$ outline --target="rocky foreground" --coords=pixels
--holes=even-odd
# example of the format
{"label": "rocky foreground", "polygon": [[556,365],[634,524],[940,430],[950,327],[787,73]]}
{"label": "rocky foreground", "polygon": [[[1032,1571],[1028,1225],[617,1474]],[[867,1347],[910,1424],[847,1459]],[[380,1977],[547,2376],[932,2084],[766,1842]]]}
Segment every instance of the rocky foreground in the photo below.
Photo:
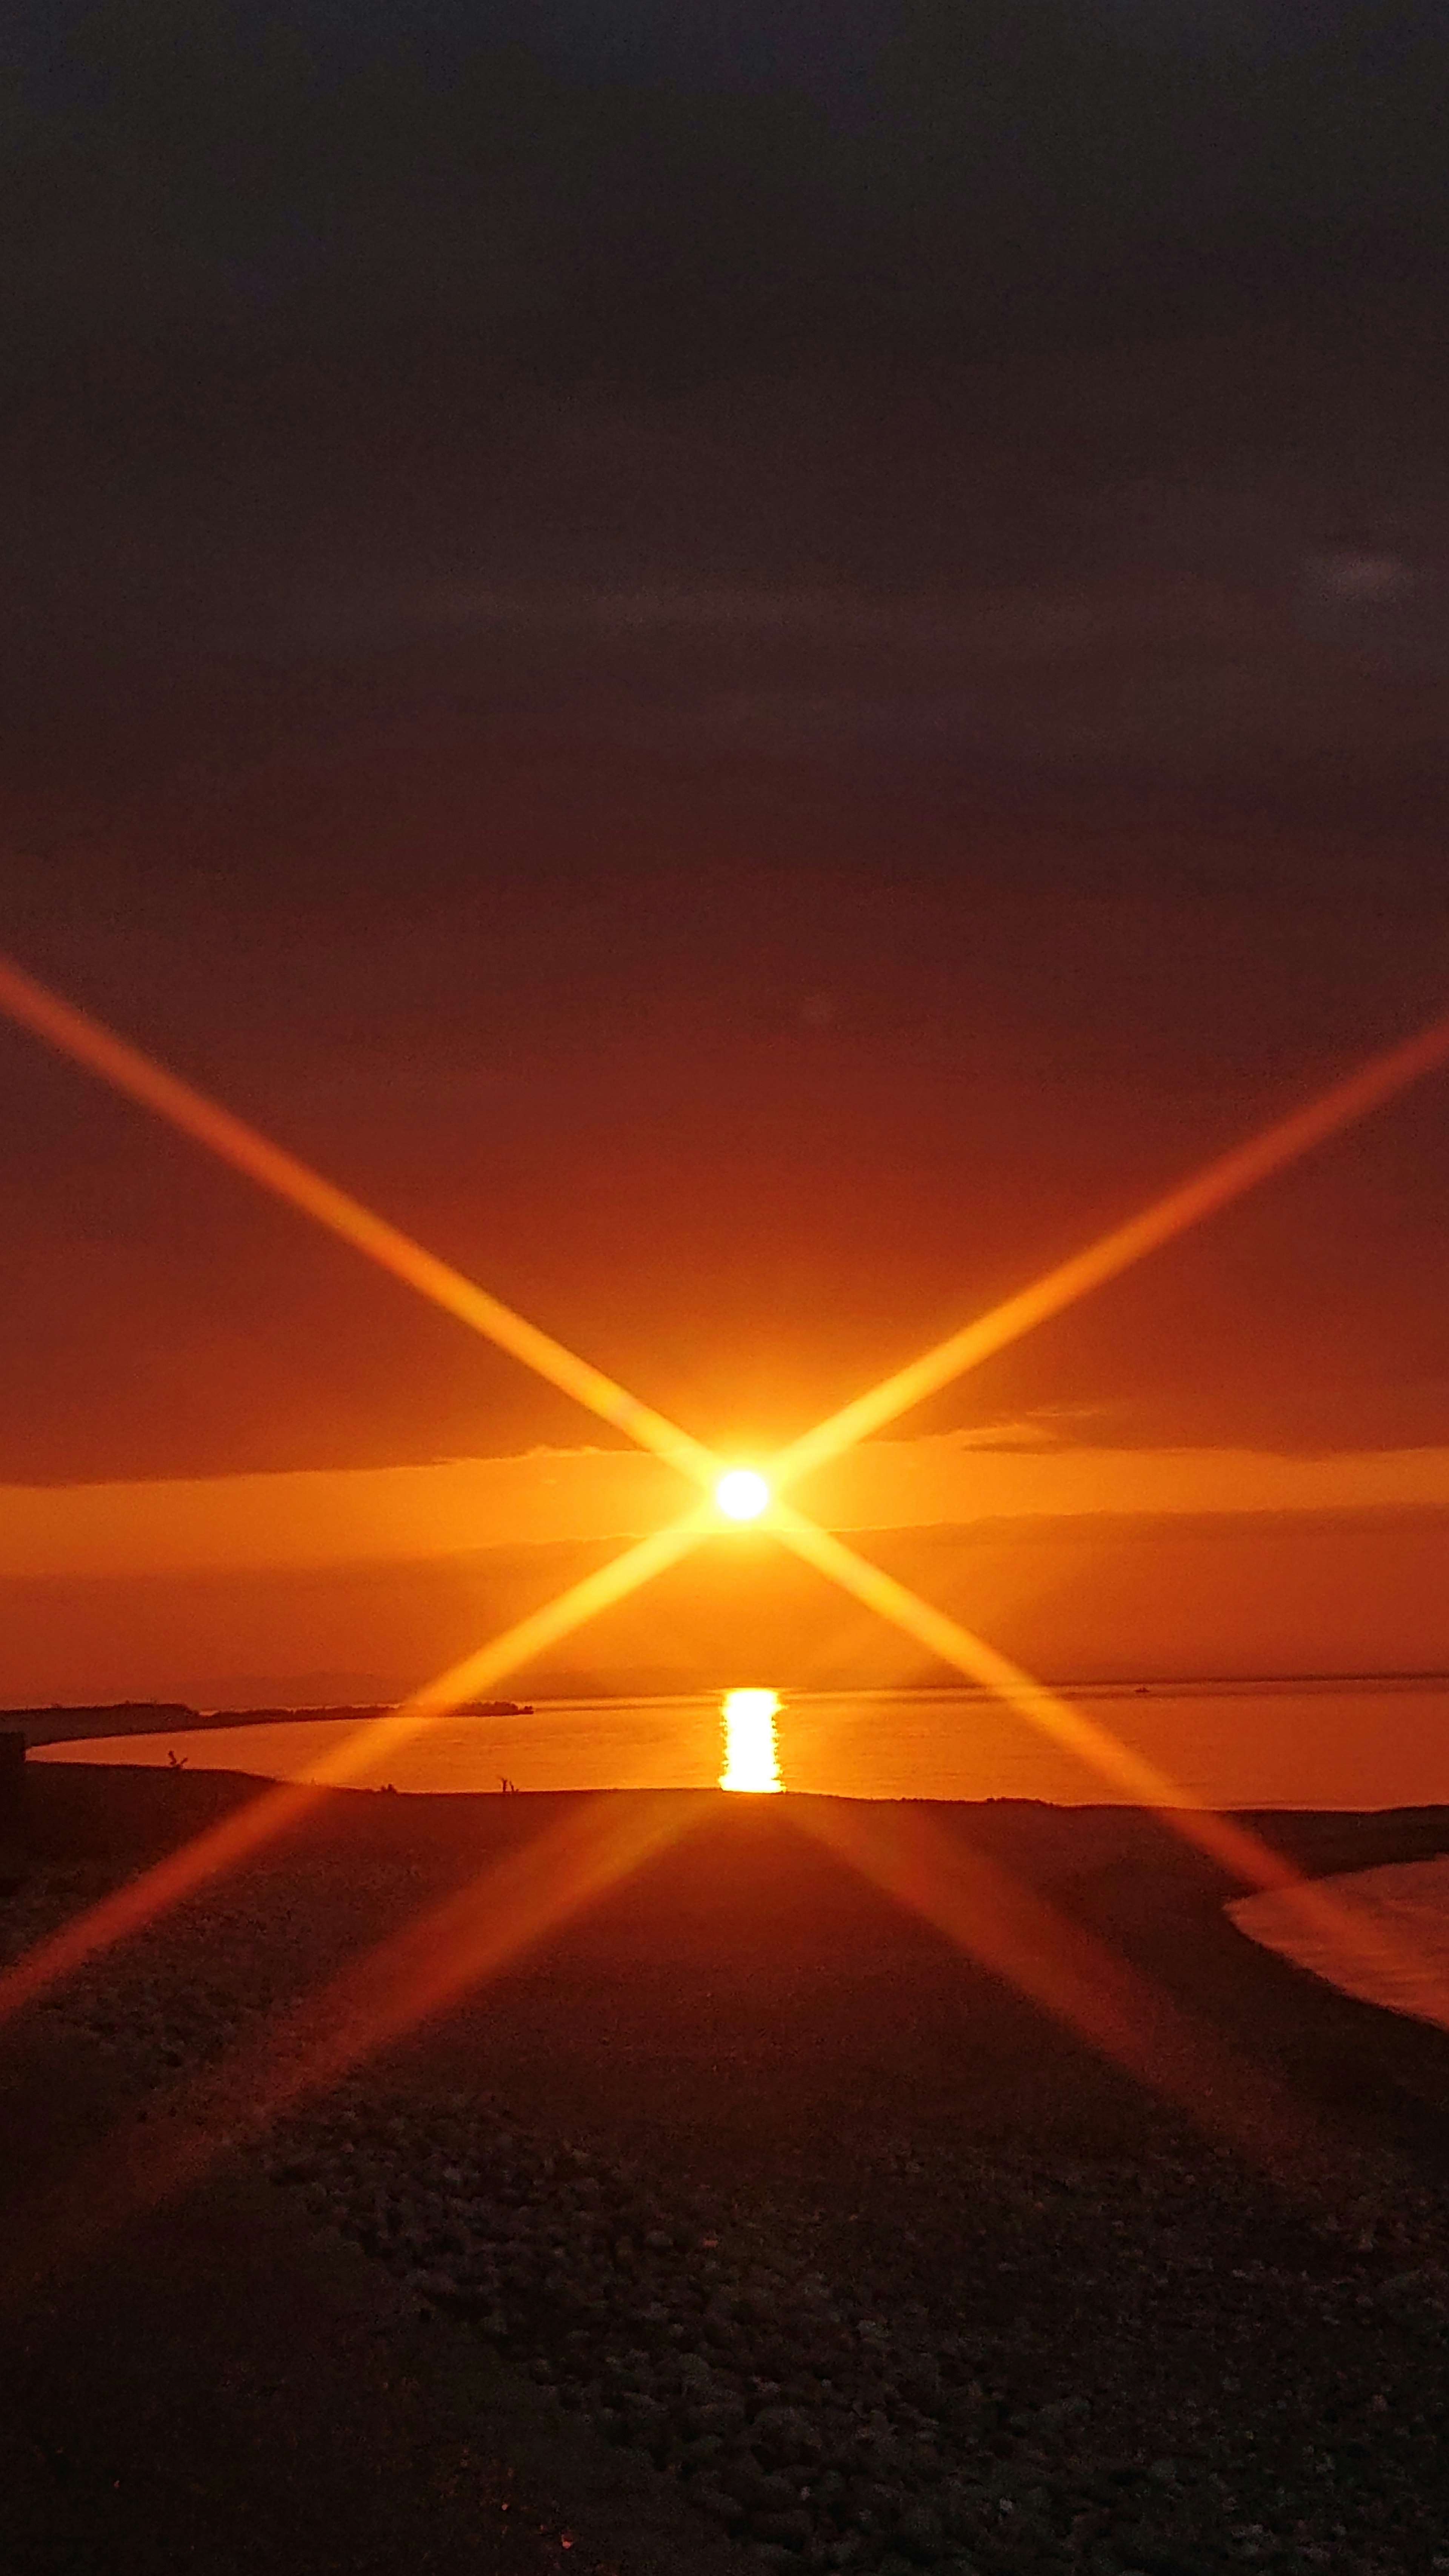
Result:
{"label": "rocky foreground", "polygon": [[[579,1948],[557,1970],[567,2012],[540,2020],[547,1966],[495,2012],[477,2001],[419,2053],[360,2071],[254,2133],[248,2150],[326,2226],[339,2228],[404,2279],[421,2304],[465,2319],[544,2388],[683,2486],[705,2530],[741,2543],[757,2569],[841,2568],[872,2576],[1079,2568],[1092,2576],[1199,2576],[1233,2565],[1356,2572],[1449,2570],[1449,2178],[1432,2142],[1345,2129],[1334,2181],[1271,2174],[1138,2099],[1126,2125],[1045,2117],[942,2119],[940,2089],[843,2104],[839,2135],[816,2123],[760,2156],[745,2135],[638,2117],[639,2067],[620,2082],[560,2084],[560,2030],[579,2008]],[[51,2019],[109,2053],[137,2094],[173,2088],[255,2036],[268,2016],[420,1899],[419,1863],[371,1856],[260,1868],[197,1899],[70,1983],[43,2007]],[[55,1866],[35,1873],[0,1918],[10,1954],[83,1903],[106,1873]],[[523,2063],[527,2021],[548,2064],[533,2083]],[[619,2011],[620,1951],[598,2009]]]}

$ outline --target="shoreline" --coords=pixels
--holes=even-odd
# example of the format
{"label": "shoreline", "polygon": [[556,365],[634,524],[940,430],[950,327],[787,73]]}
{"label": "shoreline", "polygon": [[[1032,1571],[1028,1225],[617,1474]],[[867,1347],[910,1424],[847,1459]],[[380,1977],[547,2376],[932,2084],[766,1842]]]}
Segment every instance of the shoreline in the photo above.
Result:
{"label": "shoreline", "polygon": [[[202,1709],[189,1704],[146,1701],[18,1706],[0,1709],[0,1732],[22,1731],[30,1744],[103,1739],[116,1735],[233,1728],[251,1725],[356,1721],[392,1714],[403,1702],[278,1704]],[[1449,1687],[1449,1668],[1172,1675],[1157,1672],[1058,1679],[1047,1676],[1048,1686],[1067,1695],[1092,1698],[1159,1694],[1168,1697],[1333,1690],[1405,1690]],[[716,1681],[671,1689],[578,1693],[534,1688],[530,1701],[507,1713],[545,1716],[553,1712],[667,1707],[718,1702],[722,1688]],[[984,1687],[958,1682],[887,1687],[783,1687],[784,1699],[805,1705],[842,1701],[903,1703],[911,1707],[958,1702],[990,1704],[998,1696]],[[462,1711],[453,1714],[486,1720],[489,1713]]]}
{"label": "shoreline", "polygon": [[[340,2229],[388,2270],[417,2309],[463,2319],[488,2348],[686,2500],[700,2530],[746,2544],[750,2567],[1123,2576],[1265,2564],[1373,2576],[1428,2570],[1446,2519],[1440,2424],[1449,2399],[1449,2042],[1322,1987],[1243,1938],[1223,1916],[1224,1877],[1138,1811],[997,1804],[928,1815],[933,1832],[1033,1891],[1084,1958],[1106,1953],[1248,2074],[1250,2099],[1286,2112],[1252,2147],[1214,2127],[1211,2084],[1190,2118],[800,1829],[809,1803],[894,1831],[867,1803],[682,1794],[695,1829],[276,2123],[247,2148],[323,2229]],[[368,1945],[390,1939],[569,1820],[626,1822],[647,1803],[626,1793],[394,1798],[328,1791],[300,1832],[78,1977],[45,2020],[106,2057],[153,2121]],[[37,1879],[6,1910],[12,1941],[46,1909],[62,1916],[255,1790],[240,1776],[49,1768],[36,1776]],[[1444,1848],[1449,1809],[1272,1820],[1302,1865],[1321,1871]]]}
{"label": "shoreline", "polygon": [[[1428,1677],[1403,1677],[1354,1690],[1323,1680],[1266,1691],[1244,1684],[1171,1692],[1146,1686],[1080,1695],[1081,1742],[1046,1739],[994,1699],[953,1692],[776,1695],[772,1750],[778,1782],[788,1793],[971,1803],[986,1796],[1092,1807],[1121,1793],[1114,1773],[1104,1782],[1093,1758],[1094,1730],[1106,1730],[1190,1805],[1223,1812],[1360,1812],[1439,1804],[1449,1798],[1449,1687]],[[712,1787],[737,1764],[731,1749],[732,1702],[704,1695],[645,1701],[558,1702],[400,1722],[360,1707],[345,1714],[220,1712],[221,1724],[172,1709],[54,1713],[9,1731],[11,1743],[24,1736],[36,1762],[203,1765],[268,1778],[327,1779],[337,1767],[368,1786],[452,1794],[495,1792],[504,1777],[522,1789]]]}

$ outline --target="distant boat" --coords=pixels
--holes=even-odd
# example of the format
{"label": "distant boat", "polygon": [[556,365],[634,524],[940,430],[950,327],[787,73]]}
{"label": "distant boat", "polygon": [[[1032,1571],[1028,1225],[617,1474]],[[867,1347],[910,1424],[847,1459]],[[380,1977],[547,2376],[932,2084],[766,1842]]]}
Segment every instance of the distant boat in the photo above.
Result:
{"label": "distant boat", "polygon": [[535,1710],[532,1703],[520,1703],[507,1699],[497,1699],[464,1704],[459,1710],[458,1714],[490,1717],[532,1715]]}

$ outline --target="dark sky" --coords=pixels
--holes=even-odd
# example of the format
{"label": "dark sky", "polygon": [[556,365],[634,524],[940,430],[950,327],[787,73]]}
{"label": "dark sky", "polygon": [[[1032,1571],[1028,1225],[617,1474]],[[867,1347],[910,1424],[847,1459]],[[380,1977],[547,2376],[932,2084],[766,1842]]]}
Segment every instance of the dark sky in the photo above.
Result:
{"label": "dark sky", "polygon": [[[1319,5],[930,5],[209,6],[12,9],[1,136],[8,642],[0,679],[0,942],[713,1438],[783,1434],[1445,998],[1449,498],[1443,292],[1449,233],[1449,37],[1438,9]],[[578,1435],[571,1410],[22,1039],[0,1029],[0,1143],[6,1175],[0,1477],[46,1479],[398,1461]],[[933,1407],[933,1424],[1046,1411],[1098,1440],[1228,1439],[1327,1447],[1447,1439],[1445,1100],[1427,1091]]]}

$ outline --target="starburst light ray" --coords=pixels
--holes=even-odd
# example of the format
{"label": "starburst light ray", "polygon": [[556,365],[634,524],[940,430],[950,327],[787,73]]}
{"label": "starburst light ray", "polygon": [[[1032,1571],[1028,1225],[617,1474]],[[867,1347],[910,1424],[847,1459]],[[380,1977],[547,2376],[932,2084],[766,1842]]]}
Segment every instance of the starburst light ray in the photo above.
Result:
{"label": "starburst light ray", "polygon": [[139,2150],[135,2123],[127,2122],[40,2215],[41,2226],[20,2245],[9,2230],[0,2265],[23,2280],[50,2274],[89,2251],[110,2230],[196,2181],[235,2143],[507,1968],[514,1958],[631,1873],[695,1821],[699,1804],[663,1792],[614,1797],[590,1795],[397,1932],[355,1958],[313,1992],[278,2012],[226,2060],[181,2084],[152,2111]]}
{"label": "starburst light ray", "polygon": [[768,1466],[769,1479],[776,1491],[834,1459],[1008,1345],[1359,1120],[1449,1060],[1449,1013],[1398,1045],[1378,1054],[1305,1105],[1225,1153],[1133,1217],[858,1397],[788,1446]]}
{"label": "starburst light ray", "polygon": [[422,1688],[396,1709],[360,1725],[320,1764],[312,1780],[274,1785],[36,1944],[0,1976],[0,2023],[211,1880],[243,1862],[304,1818],[327,1789],[352,1782],[437,1719],[626,1597],[699,1544],[713,1521],[704,1505],[595,1571]]}
{"label": "starburst light ray", "polygon": [[698,1820],[703,1801],[668,1791],[588,1795],[507,1858],[493,1863],[397,1933],[351,1961],[321,1991],[302,1999],[276,2032],[259,2034],[256,2056],[237,2087],[236,2098],[271,2116],[284,2103],[335,2079],[349,2067],[438,2014],[626,1877]]}
{"label": "starburst light ray", "polygon": [[983,1640],[786,1504],[777,1502],[771,1524],[784,1543],[872,1610],[974,1682],[1000,1698],[1031,1725],[1137,1804],[1152,1810],[1187,1841],[1248,1886],[1280,1895],[1309,1927],[1340,1944],[1340,1952],[1382,1969],[1425,1974],[1426,1961],[1363,1912],[1302,1873],[1247,1827],[1213,1809],[1048,1686],[1036,1680]]}
{"label": "starburst light ray", "polygon": [[[1033,1727],[1135,1802],[1161,1812],[1191,1817],[1182,1827],[1227,1867],[1257,1883],[1263,1847],[1228,1820],[1195,1803],[1160,1771],[1062,1696],[1023,1671],[985,1641],[803,1515],[780,1504],[772,1522],[782,1542],[864,1604],[976,1684],[1004,1701]],[[1287,1865],[1274,1863],[1272,1886],[1283,1885]]]}
{"label": "starburst light ray", "polygon": [[993,1859],[957,1840],[926,1811],[899,1804],[814,1800],[791,1809],[793,1820],[892,1899],[935,1925],[956,1946],[1023,1993],[1087,2045],[1215,2135],[1269,2162],[1290,2151],[1301,2156],[1309,2143],[1305,2118],[1280,2080],[1261,2067],[1247,2065],[1208,2027],[1094,1935]]}
{"label": "starburst light ray", "polygon": [[[719,1496],[722,1462],[677,1427],[199,1092],[0,957],[0,1009],[320,1222]],[[1208,1167],[1138,1216],[821,1424],[772,1463],[771,1482],[795,1479],[842,1451],[969,1367],[1301,1155],[1449,1058],[1448,1015]],[[1156,1807],[1250,1885],[1311,1890],[1254,1836],[1190,1800],[1154,1768],[966,1631],[785,1505],[776,1503],[764,1521],[810,1562],[971,1678],[983,1683],[1141,1802]],[[133,1927],[229,1861],[223,1825],[41,1948],[0,1983],[0,2019],[13,1992],[18,2000]],[[591,1590],[613,1572],[608,1567],[521,1626],[536,1633],[525,1651],[567,1631],[674,1559],[673,1533],[664,1532],[659,1562],[649,1561],[650,1541],[617,1564],[634,1568],[618,1592]],[[512,1631],[405,1705],[420,1723],[450,1705],[447,1688],[465,1674],[458,1696],[467,1696],[523,1659],[496,1660],[518,1633]],[[259,1842],[290,1819],[291,1786],[255,1803],[277,1821],[259,1822]],[[682,1554],[713,1517],[706,1507],[679,1527]],[[127,1917],[126,1902],[148,1888],[157,1900]],[[357,1767],[378,1758],[375,1735]],[[406,1723],[401,1710],[384,1727]]]}
{"label": "starburst light ray", "polygon": [[724,1466],[707,1448],[613,1380],[191,1085],[26,974],[15,962],[0,955],[0,1009],[79,1065],[92,1072],[333,1233],[698,1484],[712,1490]]}

